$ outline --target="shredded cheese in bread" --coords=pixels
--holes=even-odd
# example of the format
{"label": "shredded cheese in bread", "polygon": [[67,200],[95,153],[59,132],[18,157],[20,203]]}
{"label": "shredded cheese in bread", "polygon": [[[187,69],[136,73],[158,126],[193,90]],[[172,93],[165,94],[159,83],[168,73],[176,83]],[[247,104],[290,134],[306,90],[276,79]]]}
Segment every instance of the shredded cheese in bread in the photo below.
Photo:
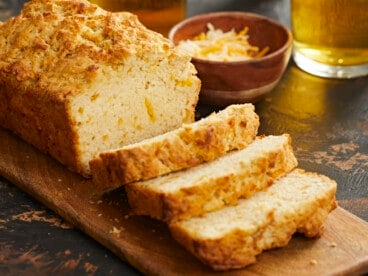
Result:
{"label": "shredded cheese in bread", "polygon": [[238,34],[234,29],[224,33],[221,29],[217,29],[210,23],[207,24],[208,31],[205,33],[203,32],[193,38],[194,39],[180,41],[177,47],[180,50],[190,54],[194,57],[204,59],[215,61],[238,61],[251,59],[261,57],[265,55],[269,51],[269,47],[266,47],[261,50],[256,46],[251,45],[249,42],[248,27],[244,27]]}

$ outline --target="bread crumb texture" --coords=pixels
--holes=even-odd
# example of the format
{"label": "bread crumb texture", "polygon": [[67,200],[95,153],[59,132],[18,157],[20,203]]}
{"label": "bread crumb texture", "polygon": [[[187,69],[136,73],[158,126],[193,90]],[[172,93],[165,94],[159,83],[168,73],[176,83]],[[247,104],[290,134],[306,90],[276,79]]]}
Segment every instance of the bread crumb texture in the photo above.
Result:
{"label": "bread crumb texture", "polygon": [[194,167],[149,180],[127,184],[125,188],[131,208],[137,214],[147,215],[167,222],[199,215],[222,208],[226,205],[235,205],[238,199],[251,197],[255,193],[265,189],[273,183],[275,179],[289,172],[297,166],[297,161],[292,151],[290,135],[260,137],[246,147],[237,151],[233,151],[210,162],[204,163]]}
{"label": "bread crumb texture", "polygon": [[258,130],[259,124],[259,119],[252,104],[243,104],[241,105],[232,105],[217,113],[213,113],[209,116],[191,124],[184,124],[179,128],[161,135],[150,138],[121,148],[100,153],[95,159],[91,160],[90,165],[94,183],[97,188],[102,191],[110,190],[131,182],[148,179],[172,172],[191,167],[213,160],[231,150],[244,148],[254,140]]}
{"label": "bread crumb texture", "polygon": [[71,169],[86,176],[90,173],[88,163],[97,153],[139,141],[168,131],[180,127],[182,123],[193,122],[200,86],[194,66],[190,62],[190,56],[177,52],[169,40],[143,26],[133,14],[126,12],[110,13],[84,0],[35,0],[25,3],[20,15],[9,19],[0,26],[0,125],[11,129],[24,139],[44,151],[49,153]]}
{"label": "bread crumb texture", "polygon": [[[265,190],[257,193],[248,199],[240,200],[236,206],[228,206],[214,212],[210,212],[198,217],[194,217],[184,220],[171,223],[170,228],[174,238],[202,261],[216,270],[222,270],[240,268],[255,262],[258,254],[268,249],[286,246],[294,233],[299,232],[308,237],[318,237],[322,234],[324,223],[330,211],[336,208],[335,196],[336,192],[336,182],[324,176],[305,172],[298,169],[279,179],[271,186]],[[318,262],[311,262],[312,266]]]}

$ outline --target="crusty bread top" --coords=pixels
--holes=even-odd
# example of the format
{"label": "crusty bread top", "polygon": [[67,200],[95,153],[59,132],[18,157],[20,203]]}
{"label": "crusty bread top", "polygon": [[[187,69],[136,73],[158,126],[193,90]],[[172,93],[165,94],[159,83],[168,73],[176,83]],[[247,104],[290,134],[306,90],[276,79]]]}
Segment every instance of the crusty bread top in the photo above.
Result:
{"label": "crusty bread top", "polygon": [[200,80],[195,76],[196,72],[190,56],[177,52],[171,42],[160,34],[149,30],[140,23],[135,15],[126,12],[114,13],[108,12],[84,0],[32,0],[25,4],[19,16],[9,19],[0,26],[0,125],[13,131],[25,140],[53,156],[71,169],[89,177],[89,160],[99,152],[137,142],[146,138],[155,136],[179,127],[182,123],[194,121],[194,114],[200,88]]}
{"label": "crusty bread top", "polygon": [[175,51],[169,41],[160,34],[149,30],[140,23],[135,15],[126,12],[114,13],[108,12],[84,0],[33,0],[25,4],[19,16],[9,19],[0,26],[0,79],[6,76],[7,80],[14,83],[22,81],[28,86],[39,88],[34,90],[45,91],[55,89],[60,92],[57,96],[65,98],[74,93],[79,93],[78,88],[83,82],[87,83],[93,81],[97,70],[107,64],[111,66],[123,66],[126,58],[130,56],[143,58],[147,52],[163,52],[167,55],[180,55],[189,61],[190,57]]}

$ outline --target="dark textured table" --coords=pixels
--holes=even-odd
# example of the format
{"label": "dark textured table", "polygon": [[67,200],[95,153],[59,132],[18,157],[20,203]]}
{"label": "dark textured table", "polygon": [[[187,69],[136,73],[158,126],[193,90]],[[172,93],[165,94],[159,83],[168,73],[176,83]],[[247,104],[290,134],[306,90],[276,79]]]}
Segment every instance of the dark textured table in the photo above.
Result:
{"label": "dark textured table", "polygon": [[[336,180],[338,184],[338,198],[340,206],[368,222],[368,77],[346,80],[323,79],[309,75],[300,70],[291,61],[281,82],[266,98],[255,105],[261,121],[260,133],[269,134],[280,134],[286,132],[291,134],[296,155],[299,161],[299,167],[324,174]],[[57,215],[21,191],[6,179],[0,177],[0,275],[40,275],[47,274],[90,275],[131,275],[140,274],[135,269],[123,262],[109,251],[87,236],[64,221]],[[188,0],[188,16],[208,11],[227,10],[238,10],[265,14],[289,26],[289,5],[287,0],[240,0],[236,1],[208,0]],[[0,16],[4,19],[12,14],[16,14],[22,1],[6,1],[0,0]],[[201,106],[198,111],[202,115],[215,108]],[[5,9],[6,3],[10,3],[11,12]]]}

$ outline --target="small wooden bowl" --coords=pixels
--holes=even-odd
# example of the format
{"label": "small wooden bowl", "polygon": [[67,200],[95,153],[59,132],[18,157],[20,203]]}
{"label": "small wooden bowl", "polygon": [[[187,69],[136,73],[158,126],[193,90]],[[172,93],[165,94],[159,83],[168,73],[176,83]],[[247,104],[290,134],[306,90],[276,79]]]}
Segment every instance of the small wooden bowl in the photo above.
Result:
{"label": "small wooden bowl", "polygon": [[202,82],[202,87],[200,95],[200,102],[207,104],[221,106],[238,103],[255,102],[261,99],[276,86],[283,74],[290,58],[292,46],[292,35],[289,29],[278,22],[269,18],[257,14],[240,12],[217,12],[204,14],[191,17],[179,23],[172,28],[169,33],[169,39],[176,45],[182,40],[190,39],[202,32],[207,32],[207,24],[210,23],[217,29],[221,29],[226,32],[232,29],[238,32],[246,26],[249,27],[249,41],[251,45],[257,46],[261,49],[267,46],[271,49],[264,57],[241,61],[223,62],[206,60],[193,57],[192,62],[195,66],[198,72],[198,76]]}

